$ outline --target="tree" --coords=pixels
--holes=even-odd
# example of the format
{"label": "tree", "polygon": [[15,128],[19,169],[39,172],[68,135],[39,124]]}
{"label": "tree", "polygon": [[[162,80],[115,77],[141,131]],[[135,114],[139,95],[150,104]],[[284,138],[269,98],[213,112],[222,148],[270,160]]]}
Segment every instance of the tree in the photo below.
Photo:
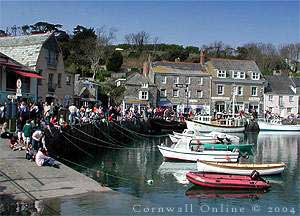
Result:
{"label": "tree", "polygon": [[30,34],[30,26],[28,25],[25,25],[21,26],[21,33],[22,35],[26,35]]}
{"label": "tree", "polygon": [[54,32],[63,27],[62,26],[61,24],[53,24],[46,22],[38,22],[32,25],[30,25],[32,35],[33,34],[37,34],[41,33]]}
{"label": "tree", "polygon": [[6,33],[7,32],[1,29],[0,30],[0,37],[5,37],[9,35]]}
{"label": "tree", "polygon": [[144,31],[139,31],[141,32],[133,33],[132,33],[125,35],[125,39],[126,43],[134,45],[140,48],[149,42],[150,38],[150,34]]}
{"label": "tree", "polygon": [[106,66],[108,71],[112,71],[117,72],[119,71],[123,63],[123,57],[122,53],[118,51],[114,51],[108,59],[107,62]]}

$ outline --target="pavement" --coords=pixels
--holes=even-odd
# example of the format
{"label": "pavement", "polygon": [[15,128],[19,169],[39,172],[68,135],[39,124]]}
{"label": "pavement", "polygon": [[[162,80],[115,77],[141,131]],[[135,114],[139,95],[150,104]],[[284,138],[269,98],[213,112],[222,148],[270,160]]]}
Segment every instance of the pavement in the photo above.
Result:
{"label": "pavement", "polygon": [[111,189],[102,186],[94,180],[76,171],[61,163],[59,169],[52,167],[38,167],[36,163],[25,159],[25,151],[12,151],[9,147],[8,140],[0,138],[0,196],[7,195],[14,199],[23,200],[36,200],[67,196],[83,194],[90,192],[102,192],[111,191]]}

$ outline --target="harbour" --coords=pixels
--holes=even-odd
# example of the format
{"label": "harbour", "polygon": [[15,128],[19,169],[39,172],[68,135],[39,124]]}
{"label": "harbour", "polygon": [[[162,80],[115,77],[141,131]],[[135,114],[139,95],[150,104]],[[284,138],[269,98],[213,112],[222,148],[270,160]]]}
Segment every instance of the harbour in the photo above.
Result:
{"label": "harbour", "polygon": [[[163,142],[169,142],[168,138],[158,138],[144,139],[130,144],[132,149],[124,149],[112,150],[102,149],[102,151],[97,153],[93,159],[87,156],[80,156],[80,163],[70,160],[67,165],[89,177],[108,186],[113,190],[121,194],[108,199],[103,200],[103,193],[94,193],[83,196],[72,198],[67,197],[45,200],[45,206],[49,205],[61,213],[66,212],[76,212],[79,214],[89,214],[93,215],[108,212],[124,212],[124,214],[145,213],[153,208],[157,211],[159,207],[172,207],[178,211],[185,204],[193,206],[193,213],[197,214],[201,211],[205,211],[209,212],[221,205],[233,208],[239,208],[243,207],[246,215],[261,215],[261,213],[284,213],[285,210],[290,215],[296,214],[299,210],[299,186],[297,182],[300,180],[299,168],[299,144],[300,140],[297,133],[271,133],[262,132],[258,134],[251,134],[240,135],[243,140],[254,143],[253,155],[246,161],[261,162],[276,162],[281,161],[287,164],[287,169],[282,175],[269,177],[265,178],[272,183],[271,189],[266,192],[256,192],[244,190],[240,191],[235,191],[215,189],[209,189],[193,186],[186,181],[185,174],[190,170],[196,170],[196,163],[190,163],[183,169],[180,163],[164,162],[156,146]],[[261,211],[253,212],[251,209],[252,206],[259,206]],[[173,163],[173,167],[164,166],[163,171],[160,167],[165,163]],[[117,208],[115,202],[123,204]],[[104,202],[106,207],[97,204]],[[129,203],[128,199],[136,200]],[[44,209],[45,213],[48,211],[46,206]],[[127,160],[127,164],[122,162]],[[149,183],[150,179],[154,183]],[[109,196],[105,193],[104,197]],[[222,212],[226,214],[231,212]]]}

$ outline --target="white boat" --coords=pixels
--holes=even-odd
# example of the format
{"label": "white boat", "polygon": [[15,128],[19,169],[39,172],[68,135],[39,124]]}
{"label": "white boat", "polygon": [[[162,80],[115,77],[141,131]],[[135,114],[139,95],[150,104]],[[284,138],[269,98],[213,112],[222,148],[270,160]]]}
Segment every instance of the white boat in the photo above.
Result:
{"label": "white boat", "polygon": [[207,172],[220,173],[238,175],[250,175],[254,170],[258,171],[260,175],[270,175],[281,174],[284,170],[286,166],[284,163],[271,163],[265,164],[245,163],[239,164],[241,163],[223,163],[204,161],[197,161],[197,170],[200,172]]}
{"label": "white boat", "polygon": [[175,143],[180,139],[186,137],[198,140],[202,143],[239,143],[240,139],[238,136],[229,135],[224,133],[216,132],[212,132],[207,134],[198,132],[200,131],[194,130],[186,129],[181,133],[173,132],[174,135],[169,135],[170,139]]}
{"label": "white boat", "polygon": [[280,121],[273,120],[269,122],[263,121],[258,121],[258,126],[259,124],[260,131],[299,131],[300,133],[300,126],[299,124],[295,125],[285,125],[280,122]]}
{"label": "white boat", "polygon": [[239,152],[224,151],[212,150],[208,150],[198,149],[201,151],[195,151],[191,149],[190,141],[192,140],[188,138],[184,138],[180,140],[179,139],[178,143],[174,144],[170,147],[160,145],[159,147],[158,145],[159,150],[165,159],[177,160],[190,161],[195,162],[198,160],[202,160],[220,162],[237,162],[239,156]]}
{"label": "white boat", "polygon": [[230,124],[214,124],[210,123],[198,122],[194,121],[186,120],[186,124],[188,129],[192,130],[196,130],[202,132],[210,132],[212,131],[226,133],[240,133],[245,131],[245,127],[240,125],[233,125],[229,123]]}

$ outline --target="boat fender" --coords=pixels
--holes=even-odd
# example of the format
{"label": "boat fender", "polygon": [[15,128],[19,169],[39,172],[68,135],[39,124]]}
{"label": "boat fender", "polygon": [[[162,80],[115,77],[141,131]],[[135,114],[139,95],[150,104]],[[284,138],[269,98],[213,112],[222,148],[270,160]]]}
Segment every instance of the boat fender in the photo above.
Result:
{"label": "boat fender", "polygon": [[153,184],[153,180],[151,179],[146,181],[148,185],[152,185]]}
{"label": "boat fender", "polygon": [[260,180],[260,176],[258,171],[255,170],[254,169],[250,175],[251,179],[254,180],[258,180],[256,181]]}
{"label": "boat fender", "polygon": [[225,158],[227,161],[231,161],[229,156],[227,155],[226,154]]}
{"label": "boat fender", "polygon": [[239,152],[239,149],[238,148],[234,148],[232,152]]}

